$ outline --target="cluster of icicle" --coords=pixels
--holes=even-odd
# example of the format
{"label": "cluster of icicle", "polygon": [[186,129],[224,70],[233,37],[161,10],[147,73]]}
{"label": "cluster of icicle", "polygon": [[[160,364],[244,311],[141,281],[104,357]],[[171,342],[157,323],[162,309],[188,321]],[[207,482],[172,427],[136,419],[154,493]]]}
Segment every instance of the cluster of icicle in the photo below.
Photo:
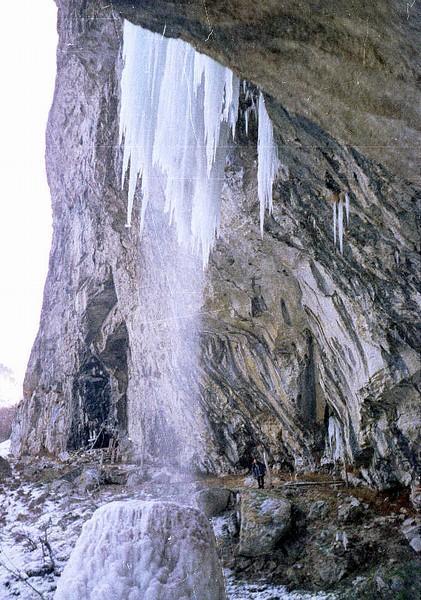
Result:
{"label": "cluster of icicle", "polygon": [[343,244],[344,222],[344,204],[345,206],[346,220],[346,224],[349,225],[350,204],[349,195],[348,193],[340,193],[337,202],[335,200],[333,203],[333,234],[335,247],[339,242],[339,248],[341,253],[343,253]]}
{"label": "cluster of icicle", "polygon": [[[239,106],[239,81],[232,71],[206,56],[196,52],[192,46],[178,39],[170,39],[125,22],[123,54],[124,62],[121,84],[120,143],[124,143],[122,186],[128,170],[129,178],[127,225],[130,226],[137,181],[141,180],[142,201],[141,222],[142,228],[148,202],[153,201],[154,191],[159,188],[165,197],[165,209],[176,229],[179,243],[192,248],[202,258],[205,267],[218,233],[222,187],[230,132],[234,138]],[[263,96],[261,93],[258,104],[258,190],[262,233],[264,212],[272,207],[272,186],[279,165],[272,124],[266,110]]]}

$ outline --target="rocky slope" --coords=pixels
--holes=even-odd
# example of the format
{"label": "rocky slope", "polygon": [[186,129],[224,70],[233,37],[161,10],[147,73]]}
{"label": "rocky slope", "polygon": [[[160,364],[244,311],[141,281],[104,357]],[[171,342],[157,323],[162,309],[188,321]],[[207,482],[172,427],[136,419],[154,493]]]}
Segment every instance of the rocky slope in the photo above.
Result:
{"label": "rocky slope", "polygon": [[[194,376],[178,381],[166,342],[172,327],[159,324],[169,308],[162,299],[170,283],[162,279],[154,257],[160,251],[163,260],[170,260],[174,250],[173,235],[159,215],[151,215],[140,242],[136,207],[133,228],[125,229],[125,194],[120,191],[121,156],[117,138],[122,17],[109,6],[77,0],[59,1],[59,35],[57,83],[47,131],[47,169],[53,204],[54,232],[40,328],[26,374],[24,395],[14,427],[13,448],[17,454],[57,453],[89,444],[104,446],[118,436],[122,450],[150,457],[163,452],[169,462],[192,463],[203,470],[218,471],[246,466],[256,448],[265,450],[276,467],[313,468],[324,462],[351,465],[369,482],[381,487],[411,484],[417,464],[419,413],[419,340],[417,336],[419,254],[417,223],[419,190],[402,176],[412,174],[415,128],[413,33],[419,25],[416,11],[395,21],[384,9],[376,23],[399,47],[399,54],[372,29],[353,28],[353,11],[347,17],[339,5],[336,17],[302,11],[300,25],[291,17],[282,37],[271,31],[276,3],[259,3],[261,14],[248,13],[246,2],[225,9],[222,3],[206,2],[214,31],[207,46],[203,40],[206,14],[192,11],[198,3],[166,3],[130,3],[129,17],[158,29],[168,24],[168,31],[192,40],[274,95],[267,100],[283,165],[274,189],[274,215],[266,221],[264,238],[260,238],[256,182],[256,140],[253,132],[246,138],[243,121],[226,169],[221,235],[205,276],[206,293],[203,302],[191,296],[192,315],[187,314],[179,330],[194,329],[200,354],[199,398],[193,407],[190,399]],[[333,244],[330,203],[326,175],[351,197],[351,216],[342,256]],[[361,66],[361,39],[365,39],[364,100],[348,95],[352,84],[340,90],[337,81]],[[408,146],[379,151],[395,127],[405,134]],[[273,74],[285,61],[297,84],[285,86]],[[267,56],[267,45],[281,40],[292,49],[287,60],[281,48]],[[155,389],[167,391],[168,403],[155,402]],[[387,94],[393,96],[396,107],[385,116]],[[229,27],[238,44],[228,44],[223,27]],[[187,276],[184,293],[188,300],[193,293]],[[314,85],[331,73],[330,86]],[[349,134],[368,135],[373,145]],[[381,157],[391,170],[369,159]],[[158,241],[155,228],[158,219],[161,236]],[[330,106],[332,114],[325,114],[320,108]]]}
{"label": "rocky slope", "polygon": [[[359,488],[345,488],[343,481],[335,482],[327,477],[274,477],[272,489],[251,489],[249,480],[240,476],[195,480],[176,477],[172,474],[147,473],[136,465],[109,465],[102,449],[68,455],[61,462],[43,458],[36,462],[24,461],[7,463],[8,474],[4,477],[0,462],[0,520],[2,528],[2,544],[0,550],[0,587],[2,600],[61,597],[74,598],[75,585],[93,588],[104,561],[96,559],[102,543],[107,543],[107,571],[101,580],[105,586],[113,565],[120,560],[130,563],[132,545],[124,543],[138,522],[135,515],[123,526],[112,518],[113,508],[140,510],[152,500],[167,500],[161,506],[174,507],[177,514],[175,531],[163,538],[175,515],[169,514],[163,523],[154,522],[153,548],[162,547],[154,562],[147,559],[143,569],[131,573],[131,584],[144,583],[144,573],[168,561],[158,581],[162,583],[168,571],[172,572],[174,588],[182,588],[185,579],[173,570],[180,561],[194,561],[204,544],[210,544],[204,561],[214,555],[214,543],[208,520],[190,507],[197,505],[211,521],[217,540],[218,555],[224,569],[226,591],[228,600],[353,600],[357,598],[392,600],[419,597],[421,583],[419,558],[421,522],[408,502],[407,494],[377,493]],[[196,552],[178,554],[180,547],[185,548],[179,527],[187,520],[189,529],[200,524],[202,530],[193,542]],[[135,554],[137,567],[145,558],[144,546]],[[120,539],[113,554],[108,541],[116,536]],[[87,542],[89,550],[82,563],[79,552]],[[96,522],[96,540],[87,535],[93,527],[92,516]],[[119,568],[120,577],[109,580],[108,584],[125,582]],[[134,538],[141,547],[145,545],[140,531]],[[98,518],[108,512],[106,522],[99,527]],[[202,580],[206,582],[207,572],[199,568]],[[179,544],[168,543],[168,538],[181,540]],[[79,559],[76,572],[71,566]],[[215,573],[215,586],[221,581]]]}

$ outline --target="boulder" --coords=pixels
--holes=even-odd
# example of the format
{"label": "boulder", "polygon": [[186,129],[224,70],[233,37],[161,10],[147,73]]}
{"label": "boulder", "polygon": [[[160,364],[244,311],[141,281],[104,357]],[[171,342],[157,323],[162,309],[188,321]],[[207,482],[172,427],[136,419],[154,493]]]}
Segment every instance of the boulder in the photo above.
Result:
{"label": "boulder", "polygon": [[102,477],[105,484],[110,485],[126,485],[128,480],[129,472],[122,466],[112,465],[108,465],[102,468]]}
{"label": "boulder", "polygon": [[409,544],[416,553],[421,553],[421,522],[419,518],[407,518],[403,523],[401,529],[402,532]]}
{"label": "boulder", "polygon": [[310,507],[308,518],[310,520],[320,520],[326,517],[329,511],[329,508],[325,501],[320,500],[314,502]]}
{"label": "boulder", "polygon": [[120,501],[107,504],[98,509],[85,525],[58,583],[54,600],[96,600],[100,598],[118,600],[226,600],[222,570],[217,556],[215,540],[210,524],[204,515],[196,509],[169,502],[155,501]]}
{"label": "boulder", "polygon": [[339,505],[337,513],[340,521],[344,523],[353,523],[358,522],[361,518],[364,512],[364,506],[357,498],[350,496],[345,499],[345,502]]}
{"label": "boulder", "polygon": [[12,474],[12,470],[10,465],[8,461],[4,458],[0,456],[0,481],[4,480],[11,476]]}
{"label": "boulder", "polygon": [[203,489],[196,493],[195,497],[198,508],[208,517],[213,517],[218,515],[226,510],[230,501],[231,493],[230,489],[220,488],[210,488],[208,489]]}
{"label": "boulder", "polygon": [[412,538],[409,543],[412,548],[416,553],[420,553],[421,551],[421,536],[418,534],[413,537]]}
{"label": "boulder", "polygon": [[96,467],[90,467],[83,470],[80,476],[77,478],[76,483],[82,492],[88,492],[98,488],[103,482],[102,474],[100,468]]}
{"label": "boulder", "polygon": [[290,527],[291,523],[291,504],[287,499],[277,497],[267,492],[255,490],[246,492],[242,494],[240,512],[241,517],[240,534],[239,554],[245,556],[253,557],[268,554],[272,551]]}

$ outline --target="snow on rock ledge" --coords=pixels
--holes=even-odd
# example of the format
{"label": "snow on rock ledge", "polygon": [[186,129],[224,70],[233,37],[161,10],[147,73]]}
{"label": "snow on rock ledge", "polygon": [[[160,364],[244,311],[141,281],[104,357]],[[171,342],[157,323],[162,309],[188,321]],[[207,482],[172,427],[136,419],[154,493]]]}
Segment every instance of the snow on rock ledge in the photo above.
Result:
{"label": "snow on rock ledge", "polygon": [[54,600],[63,600],[109,598],[115,600],[186,600],[197,598],[204,600],[225,600],[225,595],[222,571],[217,557],[213,533],[207,519],[197,510],[168,502],[116,501],[99,508],[85,525],[60,579]]}

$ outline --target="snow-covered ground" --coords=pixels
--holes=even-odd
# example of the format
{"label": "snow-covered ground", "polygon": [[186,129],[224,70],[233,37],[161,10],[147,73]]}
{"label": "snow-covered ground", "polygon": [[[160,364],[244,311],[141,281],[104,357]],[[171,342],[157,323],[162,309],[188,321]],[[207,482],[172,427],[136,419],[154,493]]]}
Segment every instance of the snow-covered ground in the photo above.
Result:
{"label": "snow-covered ground", "polygon": [[[300,591],[289,592],[285,586],[277,586],[264,581],[250,582],[238,580],[229,569],[224,569],[227,595],[228,600],[334,600],[335,596],[334,594],[300,592]],[[229,532],[231,526],[229,513],[221,516],[212,518],[212,524],[216,538],[223,538],[230,535]]]}
{"label": "snow-covered ground", "polygon": [[233,577],[232,573],[226,570],[225,576],[227,596],[229,600],[327,600],[334,599],[335,595],[321,593],[315,594],[303,592],[290,592],[283,586],[276,586],[262,582],[249,583],[239,581]]}
{"label": "snow-covered ground", "polygon": [[42,598],[49,600],[53,598],[58,578],[80,533],[83,524],[99,506],[116,499],[127,498],[127,494],[117,492],[109,489],[101,491],[97,495],[79,493],[76,488],[62,479],[44,483],[27,483],[15,473],[13,479],[7,484],[0,485],[0,600],[10,600],[18,597],[30,600]]}
{"label": "snow-covered ground", "polygon": [[[29,482],[27,476],[15,469],[9,482],[0,483],[0,600],[14,600],[18,597],[27,600],[53,600],[58,579],[80,534],[82,526],[92,515],[97,508],[111,501],[131,499],[146,500],[163,494],[161,490],[156,488],[156,495],[138,488],[130,490],[123,486],[102,486],[93,492],[83,492],[78,486],[64,478],[58,479],[48,474],[48,468],[43,471],[41,464],[35,481]],[[275,587],[264,582],[253,583],[238,581],[231,572],[225,571],[228,600],[322,600],[335,597],[333,595],[300,593],[290,593],[283,587]],[[216,536],[226,535],[227,523],[223,517],[211,520]],[[6,452],[7,445],[1,444],[2,451]],[[186,492],[186,483],[180,487]]]}
{"label": "snow-covered ground", "polygon": [[0,443],[0,457],[5,458],[7,457],[10,452],[11,440],[10,442],[10,439]]}

